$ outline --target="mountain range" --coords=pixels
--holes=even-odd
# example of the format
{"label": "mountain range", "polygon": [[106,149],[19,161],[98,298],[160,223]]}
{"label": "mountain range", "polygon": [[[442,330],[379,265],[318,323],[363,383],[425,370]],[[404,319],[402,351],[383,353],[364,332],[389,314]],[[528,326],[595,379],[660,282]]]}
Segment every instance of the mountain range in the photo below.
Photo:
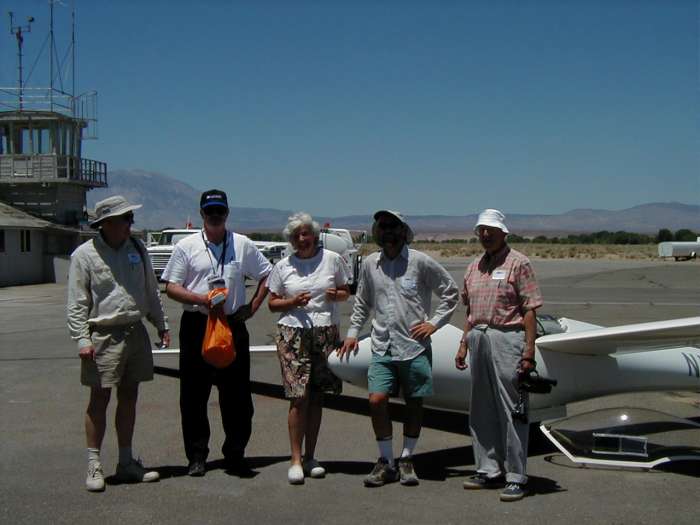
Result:
{"label": "mountain range", "polygon": [[[669,203],[648,203],[621,210],[576,209],[560,214],[507,214],[507,223],[511,231],[523,235],[556,235],[607,230],[643,233],[655,233],[663,227],[674,231],[685,228],[700,232],[700,206],[673,202]],[[201,191],[181,181],[162,174],[140,170],[114,170],[109,173],[109,187],[91,190],[88,194],[88,206],[94,209],[95,202],[113,194],[121,194],[131,202],[143,204],[143,208],[137,211],[137,228],[158,229],[168,227],[183,228],[189,219],[196,227],[201,224],[198,206]],[[231,207],[229,221],[231,228],[243,232],[279,232],[284,227],[288,216],[294,211],[266,208]],[[469,215],[411,215],[407,217],[416,233],[453,236],[470,234],[478,216],[474,213]],[[368,230],[371,223],[371,214],[333,217],[314,217],[320,224],[329,223],[336,227]]]}

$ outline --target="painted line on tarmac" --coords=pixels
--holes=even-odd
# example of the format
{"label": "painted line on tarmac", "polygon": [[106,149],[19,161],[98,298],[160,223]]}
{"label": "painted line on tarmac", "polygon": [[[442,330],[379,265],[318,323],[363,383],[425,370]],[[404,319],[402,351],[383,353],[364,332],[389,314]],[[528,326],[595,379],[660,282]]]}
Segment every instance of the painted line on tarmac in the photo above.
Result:
{"label": "painted line on tarmac", "polygon": [[700,303],[690,303],[668,302],[645,301],[633,302],[634,301],[626,302],[585,301],[545,301],[545,304],[550,305],[606,305],[643,306],[672,306],[695,307],[700,307]]}

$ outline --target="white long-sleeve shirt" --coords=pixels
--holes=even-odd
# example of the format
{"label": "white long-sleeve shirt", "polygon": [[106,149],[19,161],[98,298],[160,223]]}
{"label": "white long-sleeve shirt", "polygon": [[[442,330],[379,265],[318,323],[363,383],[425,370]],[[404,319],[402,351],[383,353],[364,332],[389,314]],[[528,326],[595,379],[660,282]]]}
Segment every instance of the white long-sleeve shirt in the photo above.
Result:
{"label": "white long-sleeve shirt", "polygon": [[[426,321],[439,328],[448,323],[457,306],[459,295],[457,285],[447,271],[432,258],[405,245],[399,255],[391,261],[383,252],[376,252],[363,259],[359,282],[347,336],[356,338],[373,308],[374,312],[371,336],[373,352],[383,355],[389,352],[393,360],[409,360],[423,352],[430,343],[430,339],[416,340],[411,337],[409,328]],[[432,292],[441,299],[432,317],[430,317]]]}
{"label": "white long-sleeve shirt", "polygon": [[142,243],[140,252],[131,240],[127,240],[116,250],[112,248],[99,235],[93,239],[82,244],[72,253],[69,275],[67,309],[68,326],[71,337],[77,342],[79,348],[91,345],[90,327],[124,326],[136,323],[145,317],[160,331],[168,330],[167,319],[164,313],[157,281],[148,256],[144,262],[140,253],[146,254],[146,250]]}

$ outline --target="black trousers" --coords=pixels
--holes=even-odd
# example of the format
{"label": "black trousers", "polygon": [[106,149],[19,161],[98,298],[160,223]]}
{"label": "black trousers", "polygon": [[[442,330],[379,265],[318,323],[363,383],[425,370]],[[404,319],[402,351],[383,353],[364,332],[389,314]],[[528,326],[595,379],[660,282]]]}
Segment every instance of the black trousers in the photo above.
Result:
{"label": "black trousers", "polygon": [[184,445],[188,461],[206,460],[209,450],[210,427],[207,412],[207,406],[212,386],[217,385],[219,396],[219,404],[225,436],[222,452],[225,459],[229,461],[236,461],[243,457],[245,448],[250,438],[254,411],[250,385],[250,368],[249,335],[244,322],[234,322],[230,316],[227,321],[232,329],[237,356],[235,361],[226,368],[218,369],[206,363],[202,358],[201,349],[207,322],[207,316],[197,312],[183,312],[179,333],[180,345],[179,367],[180,371],[180,407]]}

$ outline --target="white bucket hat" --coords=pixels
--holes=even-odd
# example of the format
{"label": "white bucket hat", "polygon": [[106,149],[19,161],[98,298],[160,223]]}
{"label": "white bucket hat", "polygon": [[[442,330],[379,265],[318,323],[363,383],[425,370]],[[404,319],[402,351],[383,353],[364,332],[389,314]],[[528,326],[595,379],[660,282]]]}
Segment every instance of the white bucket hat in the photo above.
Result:
{"label": "white bucket hat", "polygon": [[494,209],[484,209],[479,215],[474,229],[476,233],[479,226],[488,226],[497,228],[507,234],[509,231],[505,225],[505,215],[501,211]]}
{"label": "white bucket hat", "polygon": [[114,195],[96,203],[95,212],[96,218],[89,224],[93,228],[97,228],[101,222],[108,218],[119,216],[142,207],[140,204],[130,204],[122,195]]}
{"label": "white bucket hat", "polygon": [[391,210],[378,210],[374,215],[374,223],[372,227],[372,234],[375,239],[378,237],[377,232],[377,221],[381,215],[387,215],[391,216],[395,218],[401,222],[405,229],[406,235],[406,244],[409,244],[413,241],[414,235],[413,231],[406,221],[401,213],[397,211]]}

